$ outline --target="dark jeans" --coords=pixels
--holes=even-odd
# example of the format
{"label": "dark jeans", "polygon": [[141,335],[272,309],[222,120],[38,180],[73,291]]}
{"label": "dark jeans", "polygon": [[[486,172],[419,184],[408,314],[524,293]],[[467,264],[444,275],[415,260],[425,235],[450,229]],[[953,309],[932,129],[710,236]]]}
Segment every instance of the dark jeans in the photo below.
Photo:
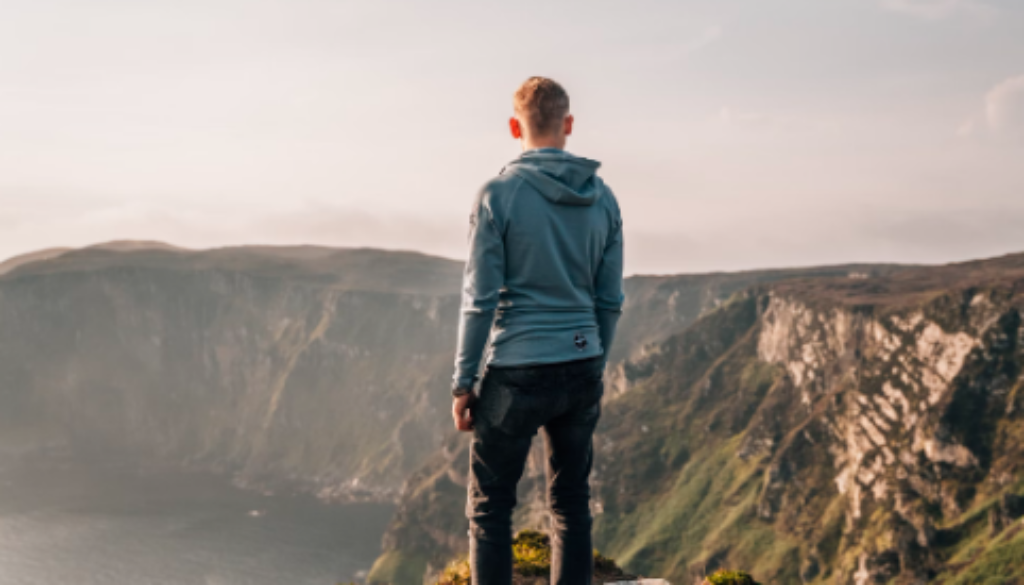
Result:
{"label": "dark jeans", "polygon": [[603,391],[603,359],[594,359],[540,366],[488,368],[482,382],[479,399],[473,408],[475,427],[471,451],[467,512],[470,523],[470,561],[474,585],[510,585],[512,576],[511,520],[516,501],[516,488],[524,469],[533,437],[542,429],[547,457],[548,502],[551,514],[552,568],[550,585],[590,585],[593,571],[589,478],[593,462],[592,435],[600,414],[600,402]]}

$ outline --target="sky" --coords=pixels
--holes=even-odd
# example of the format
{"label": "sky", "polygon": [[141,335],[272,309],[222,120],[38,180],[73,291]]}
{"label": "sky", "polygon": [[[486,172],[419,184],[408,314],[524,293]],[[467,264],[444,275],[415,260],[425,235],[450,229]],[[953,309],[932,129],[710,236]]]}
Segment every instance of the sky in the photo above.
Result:
{"label": "sky", "polygon": [[1017,0],[654,0],[568,2],[263,0],[0,0],[0,258],[43,248],[84,245],[118,239],[158,240],[193,248],[246,244],[308,244],[409,249],[462,259],[473,194],[520,151],[506,131],[513,90],[530,75],[552,76],[569,90],[576,127],[567,150],[602,162],[600,173],[618,196],[624,214],[627,273],[676,273],[858,262],[948,262],[1024,251],[1024,3]]}

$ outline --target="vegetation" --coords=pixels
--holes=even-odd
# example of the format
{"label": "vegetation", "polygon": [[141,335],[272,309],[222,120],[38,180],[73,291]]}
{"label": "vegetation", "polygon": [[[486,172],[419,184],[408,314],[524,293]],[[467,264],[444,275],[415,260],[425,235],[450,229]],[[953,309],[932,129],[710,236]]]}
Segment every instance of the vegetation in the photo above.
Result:
{"label": "vegetation", "polygon": [[705,579],[706,585],[759,585],[750,574],[742,571],[720,570]]}
{"label": "vegetation", "polygon": [[974,565],[953,580],[949,581],[950,585],[1005,585],[1009,583],[1016,583],[1024,578],[1024,541],[1019,540],[995,547],[982,556]]}
{"label": "vegetation", "polygon": [[[686,584],[705,579],[708,585],[754,583],[749,575],[719,569],[742,566],[766,583],[845,584],[866,573],[868,582],[933,582],[956,585],[1024,582],[1024,527],[1020,524],[1024,483],[1024,254],[986,262],[911,270],[890,276],[792,280],[734,296],[661,341],[643,347],[609,377],[617,393],[609,396],[595,441],[595,542],[631,571]],[[461,476],[464,453],[451,449],[449,459],[412,484],[403,523],[416,511],[422,518],[398,525],[394,538],[411,536],[416,524],[440,525],[447,503],[448,479]],[[652,288],[645,311],[662,315],[665,329],[683,322],[665,308],[692,301],[685,289]],[[528,546],[518,553],[524,574],[541,573],[545,558]],[[521,491],[533,503],[539,484]],[[519,517],[517,526],[537,525],[533,517]],[[450,547],[453,540],[433,537],[427,541]],[[934,372],[949,367],[941,380]]]}
{"label": "vegetation", "polygon": [[467,558],[462,558],[450,562],[443,570],[437,582],[437,585],[469,585],[471,582],[471,569]]}
{"label": "vegetation", "polygon": [[376,560],[369,573],[367,581],[371,583],[386,583],[394,585],[420,585],[427,568],[427,558],[401,551],[392,550],[386,552]]}
{"label": "vegetation", "polygon": [[513,561],[516,572],[524,576],[540,576],[550,574],[551,566],[551,548],[548,536],[540,532],[531,530],[526,530],[519,533],[513,541]]}
{"label": "vegetation", "polygon": [[[549,577],[551,569],[551,549],[549,537],[545,534],[535,530],[524,530],[517,534],[512,543],[514,575],[514,582],[521,585]],[[462,558],[451,562],[443,569],[436,585],[471,585],[471,573],[468,559]],[[595,570],[594,581],[598,583],[612,581],[619,581],[634,578],[621,570],[613,560],[602,555],[598,550],[594,551]]]}

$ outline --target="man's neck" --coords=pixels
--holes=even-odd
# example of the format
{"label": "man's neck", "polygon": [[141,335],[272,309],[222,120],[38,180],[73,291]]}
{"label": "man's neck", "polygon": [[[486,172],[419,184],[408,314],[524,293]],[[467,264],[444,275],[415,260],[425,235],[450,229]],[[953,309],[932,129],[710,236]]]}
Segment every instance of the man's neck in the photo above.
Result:
{"label": "man's neck", "polygon": [[527,139],[521,141],[522,150],[523,152],[545,148],[552,149],[564,150],[567,142],[564,136],[560,138],[549,138]]}

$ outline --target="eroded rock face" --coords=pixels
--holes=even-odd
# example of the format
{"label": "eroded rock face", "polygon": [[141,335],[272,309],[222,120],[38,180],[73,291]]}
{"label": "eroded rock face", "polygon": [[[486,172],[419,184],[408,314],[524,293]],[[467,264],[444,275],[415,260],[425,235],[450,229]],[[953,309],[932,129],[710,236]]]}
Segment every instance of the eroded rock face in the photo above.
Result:
{"label": "eroded rock face", "polygon": [[[1014,487],[1024,471],[1024,378],[1024,331],[1019,314],[1024,305],[1024,256],[999,260],[916,271],[910,275],[809,279],[759,286],[717,305],[682,331],[635,347],[609,374],[610,393],[595,441],[596,461],[592,484],[596,546],[635,572],[686,582],[711,567],[728,566],[750,570],[766,583],[922,583],[946,569],[948,560],[986,518],[971,511]],[[404,543],[389,551],[451,557],[461,551],[416,535],[420,523],[442,524],[447,514],[458,514],[463,494],[438,481],[447,462],[439,462],[425,477],[409,483],[408,512],[388,533]],[[647,290],[651,313],[670,311],[693,298],[657,287]],[[542,497],[531,478],[521,494],[531,511],[520,522],[535,522]],[[1002,512],[991,515],[994,531],[1007,524]],[[682,321],[666,317],[659,326]],[[463,522],[451,529],[464,534]]]}
{"label": "eroded rock face", "polygon": [[1013,494],[1003,494],[998,505],[993,507],[990,511],[989,516],[989,526],[991,534],[996,535],[1009,526],[1015,521],[1024,516],[1024,496]]}
{"label": "eroded rock face", "polygon": [[[842,556],[857,555],[856,566],[838,567],[839,581],[859,584],[885,582],[898,574],[911,582],[932,577],[939,565],[929,552],[935,537],[936,515],[922,510],[938,508],[946,518],[956,518],[989,470],[994,455],[985,425],[995,426],[997,416],[1012,406],[1004,398],[1018,377],[1024,357],[1018,341],[1021,335],[1019,310],[1001,292],[985,291],[967,297],[958,311],[945,313],[942,306],[879,314],[842,307],[815,309],[797,299],[773,296],[764,314],[758,340],[758,357],[786,369],[786,381],[800,400],[791,407],[803,411],[830,457],[835,488],[847,507]],[[759,510],[766,519],[783,512],[779,494],[787,493],[786,476],[775,470],[800,466],[799,440],[773,452]],[[767,444],[756,425],[746,439],[747,444]],[[861,536],[882,529],[888,548]]]}
{"label": "eroded rock face", "polygon": [[977,459],[965,446],[947,443],[935,432],[935,422],[928,419],[939,410],[934,408],[949,394],[951,383],[960,372],[969,353],[979,345],[981,332],[947,332],[917,312],[880,318],[858,315],[844,308],[818,313],[793,300],[773,298],[765,315],[757,349],[760,359],[784,366],[806,409],[829,393],[842,399],[830,409],[831,450],[838,473],[834,479],[840,493],[849,496],[851,519],[860,518],[863,497],[886,500],[897,477],[908,477],[921,454],[926,461],[947,463],[963,469],[977,465]]}
{"label": "eroded rock face", "polygon": [[[954,549],[961,535],[954,527],[973,504],[1014,485],[1024,466],[1020,437],[1024,334],[1019,313],[1024,303],[1013,291],[997,286],[934,293],[922,302],[855,304],[810,300],[792,289],[756,291],[708,314],[687,330],[637,351],[611,375],[617,390],[608,401],[595,443],[597,461],[592,480],[596,545],[636,572],[685,581],[715,565],[747,568],[769,583],[827,582],[845,585],[889,582],[924,583],[943,570],[945,560],[934,551]],[[410,484],[407,514],[390,529],[396,550],[459,552],[443,534],[416,539],[418,524],[439,524],[461,508],[463,492],[443,486],[441,469],[458,464],[458,457]],[[519,494],[526,505],[519,525],[537,526],[543,500],[535,469]],[[992,515],[992,530],[1002,530],[1012,513]],[[464,534],[464,524],[457,522],[451,531]]]}
{"label": "eroded rock face", "polygon": [[[38,444],[50,444],[54,438],[109,459],[116,452],[165,464],[207,468],[231,474],[240,485],[261,489],[303,489],[329,500],[398,498],[404,481],[437,450],[449,428],[448,396],[458,316],[461,263],[409,253],[321,248],[232,248],[195,252],[151,242],[134,242],[80,250],[51,250],[3,264],[0,276],[0,432],[19,426],[42,430]],[[781,272],[628,279],[629,307],[621,323],[619,354],[639,358],[627,368],[620,357],[610,368],[608,396],[627,391],[633,378],[644,375],[640,356],[656,357],[659,342],[751,283],[781,278]],[[811,270],[808,275],[842,273],[839,268]]]}

